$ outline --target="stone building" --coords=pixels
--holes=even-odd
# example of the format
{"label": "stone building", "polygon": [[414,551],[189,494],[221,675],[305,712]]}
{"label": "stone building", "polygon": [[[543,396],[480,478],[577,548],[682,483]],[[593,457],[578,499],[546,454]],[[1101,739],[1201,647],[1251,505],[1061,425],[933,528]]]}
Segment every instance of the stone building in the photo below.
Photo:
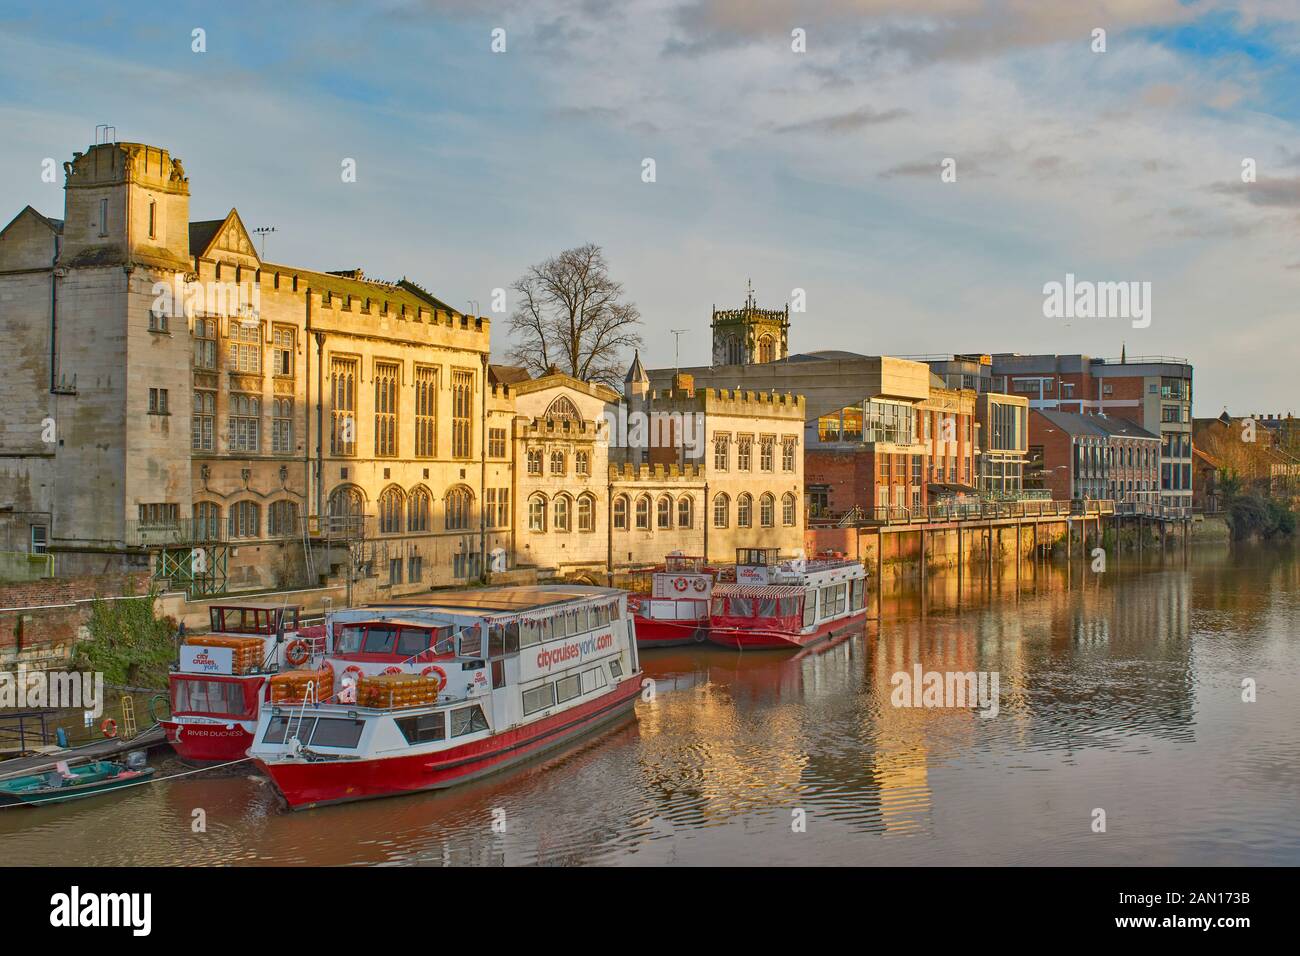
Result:
{"label": "stone building", "polygon": [[180,161],[158,146],[113,142],[96,144],[65,165],[65,219],[49,219],[27,207],[0,234],[0,330],[13,351],[0,393],[7,414],[0,428],[0,506],[56,557],[60,574],[152,561],[162,576],[201,590],[311,583],[342,566],[395,593],[473,579],[487,553],[509,548],[513,478],[509,435],[514,412],[509,385],[488,383],[489,321],[457,312],[414,283],[369,280],[359,270],[328,272],[264,261],[235,209],[222,220],[189,221],[190,184]]}
{"label": "stone building", "polygon": [[789,304],[779,311],[758,308],[751,285],[747,290],[746,303],[739,309],[721,310],[713,307],[712,318],[713,365],[737,365],[774,362],[788,356]]}

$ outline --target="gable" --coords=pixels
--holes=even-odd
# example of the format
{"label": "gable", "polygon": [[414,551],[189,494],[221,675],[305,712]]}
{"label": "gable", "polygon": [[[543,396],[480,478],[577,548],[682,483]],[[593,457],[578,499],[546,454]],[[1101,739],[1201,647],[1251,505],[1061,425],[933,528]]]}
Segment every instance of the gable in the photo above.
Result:
{"label": "gable", "polygon": [[231,262],[256,268],[262,265],[255,245],[236,210],[232,209],[225,219],[190,223],[190,254],[198,258]]}
{"label": "gable", "polygon": [[28,205],[13,220],[0,231],[0,271],[14,271],[52,268],[57,238],[61,230],[62,223],[44,216]]}

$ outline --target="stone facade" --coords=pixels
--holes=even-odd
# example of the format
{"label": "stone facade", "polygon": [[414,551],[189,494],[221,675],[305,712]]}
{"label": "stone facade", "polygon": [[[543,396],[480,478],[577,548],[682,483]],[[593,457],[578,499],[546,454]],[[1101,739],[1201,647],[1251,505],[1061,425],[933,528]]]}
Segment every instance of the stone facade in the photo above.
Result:
{"label": "stone facade", "polygon": [[759,309],[750,286],[743,308],[719,311],[715,306],[712,313],[713,365],[743,365],[767,363],[782,360],[788,356],[789,304],[781,310]]}

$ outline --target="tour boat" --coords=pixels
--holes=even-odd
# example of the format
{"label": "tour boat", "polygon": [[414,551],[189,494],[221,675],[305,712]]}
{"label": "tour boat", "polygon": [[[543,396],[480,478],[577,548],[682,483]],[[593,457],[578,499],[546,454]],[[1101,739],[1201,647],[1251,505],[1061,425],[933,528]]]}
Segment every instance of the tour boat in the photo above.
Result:
{"label": "tour boat", "polygon": [[272,780],[291,809],[439,789],[497,772],[577,740],[630,714],[640,691],[641,676],[633,624],[626,610],[626,591],[601,587],[554,585],[526,587],[492,587],[413,596],[369,607],[336,611],[328,616],[332,647],[304,669],[286,694],[292,674],[279,674],[272,682],[249,753]]}
{"label": "tour boat", "polygon": [[859,625],[865,617],[866,574],[862,563],[838,558],[780,561],[774,549],[738,549],[736,567],[736,583],[714,586],[709,619],[709,639],[715,643],[739,649],[805,648]]}
{"label": "tour boat", "polygon": [[673,554],[666,557],[662,570],[656,570],[652,576],[651,594],[634,594],[628,598],[628,607],[634,618],[637,644],[640,648],[669,647],[706,641],[708,632],[709,603],[714,583],[714,569],[707,567],[703,558]]}
{"label": "tour boat", "polygon": [[210,633],[187,637],[178,649],[178,658],[169,675],[170,718],[157,721],[165,730],[168,742],[184,760],[203,763],[233,761],[244,757],[253,737],[261,698],[269,677],[284,668],[304,664],[324,649],[324,626],[299,628],[299,607],[274,604],[222,604],[210,606]]}

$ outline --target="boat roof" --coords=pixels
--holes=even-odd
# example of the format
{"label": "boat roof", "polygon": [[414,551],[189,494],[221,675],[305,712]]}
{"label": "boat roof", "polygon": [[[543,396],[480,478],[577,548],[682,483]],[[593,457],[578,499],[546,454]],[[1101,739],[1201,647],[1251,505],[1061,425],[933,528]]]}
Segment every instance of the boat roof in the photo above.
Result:
{"label": "boat roof", "polygon": [[544,585],[540,586],[494,587],[412,595],[377,604],[367,606],[365,610],[376,611],[389,607],[418,608],[425,611],[460,613],[490,612],[511,613],[542,608],[575,601],[606,597],[618,597],[623,591],[595,586],[568,585]]}
{"label": "boat roof", "polygon": [[720,584],[715,586],[712,592],[713,596],[733,596],[753,598],[769,597],[802,596],[807,592],[804,587],[785,585],[754,585]]}
{"label": "boat roof", "polygon": [[259,610],[274,611],[283,610],[287,611],[294,610],[301,610],[301,605],[264,602],[253,602],[217,602],[208,606],[214,609],[237,610]]}

